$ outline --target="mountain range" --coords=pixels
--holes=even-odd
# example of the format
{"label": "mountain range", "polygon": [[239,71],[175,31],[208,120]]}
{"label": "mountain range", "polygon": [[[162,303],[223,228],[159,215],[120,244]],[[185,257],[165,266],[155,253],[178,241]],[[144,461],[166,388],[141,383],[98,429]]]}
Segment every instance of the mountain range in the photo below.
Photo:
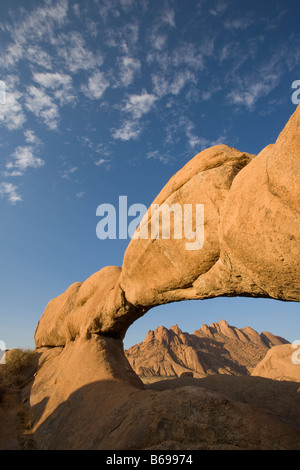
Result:
{"label": "mountain range", "polygon": [[192,375],[197,378],[218,374],[239,375],[249,375],[266,354],[271,347],[289,343],[283,338],[264,331],[260,334],[250,327],[239,329],[228,324],[224,319],[219,322],[213,323],[209,326],[204,324],[192,334],[181,331],[177,324],[168,329],[162,326],[148,332],[144,341],[128,349],[125,354],[131,366],[143,381],[152,381],[157,378],[172,377],[179,377],[183,374]]}

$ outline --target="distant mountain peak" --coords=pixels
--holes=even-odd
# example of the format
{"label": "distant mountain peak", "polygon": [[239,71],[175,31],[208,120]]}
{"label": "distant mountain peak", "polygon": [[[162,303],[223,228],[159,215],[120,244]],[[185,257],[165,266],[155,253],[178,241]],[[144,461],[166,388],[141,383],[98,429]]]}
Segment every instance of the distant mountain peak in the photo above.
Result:
{"label": "distant mountain peak", "polygon": [[214,322],[209,325],[204,324],[192,334],[187,333],[182,331],[176,323],[169,329],[161,325],[154,330],[149,330],[144,341],[126,350],[126,356],[137,374],[144,378],[180,376],[184,372],[193,372],[194,378],[214,374],[249,375],[271,347],[288,343],[285,339],[268,332],[264,332],[260,334],[250,327],[238,328],[230,325],[224,318],[218,322]]}

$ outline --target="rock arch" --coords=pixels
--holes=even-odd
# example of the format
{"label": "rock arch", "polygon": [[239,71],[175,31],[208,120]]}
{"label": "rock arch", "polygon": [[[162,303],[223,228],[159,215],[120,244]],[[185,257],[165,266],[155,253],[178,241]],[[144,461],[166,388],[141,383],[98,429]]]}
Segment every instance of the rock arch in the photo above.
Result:
{"label": "rock arch", "polygon": [[[124,354],[122,340],[128,328],[134,321],[156,305],[182,300],[203,299],[219,296],[243,296],[266,297],[290,301],[300,301],[300,105],[295,112],[274,144],[267,146],[257,157],[223,145],[215,146],[198,154],[173,176],[154,201],[155,205],[200,203],[205,205],[205,240],[203,248],[197,251],[185,251],[185,240],[172,239],[132,239],[125,253],[122,268],[114,266],[105,267],[82,283],[74,283],[60,296],[50,301],[36,328],[35,337],[36,348],[40,355],[39,367],[33,382],[26,387],[24,392],[34,417],[34,434],[40,448],[142,448],[162,442],[156,437],[161,431],[159,419],[167,412],[160,405],[162,397],[143,389],[143,385],[131,368]],[[200,403],[194,386],[182,397],[182,391],[167,394],[165,400],[177,400],[177,405],[167,409],[177,419],[177,411],[188,395],[193,410]],[[164,437],[182,443],[186,432],[177,436],[178,426],[165,431]],[[256,431],[251,437],[243,427],[238,432],[243,434],[244,443],[256,438]],[[273,439],[274,425],[270,423],[268,439]],[[137,423],[134,410],[134,406],[140,411]],[[141,425],[148,438],[140,432]],[[196,426],[193,420],[186,426]],[[194,430],[189,442],[194,442]],[[154,418],[156,425],[148,425]],[[245,414],[241,407],[241,419]],[[73,441],[67,440],[70,433]]]}

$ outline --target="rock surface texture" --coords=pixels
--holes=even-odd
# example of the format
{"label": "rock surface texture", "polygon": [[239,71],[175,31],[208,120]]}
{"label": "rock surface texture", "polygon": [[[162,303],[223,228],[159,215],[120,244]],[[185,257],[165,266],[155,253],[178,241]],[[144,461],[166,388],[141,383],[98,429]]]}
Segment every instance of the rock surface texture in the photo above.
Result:
{"label": "rock surface texture", "polygon": [[149,331],[143,342],[136,345],[125,351],[126,356],[135,373],[145,382],[160,379],[166,377],[180,377],[184,374],[191,374],[194,378],[199,378],[214,374],[242,375],[250,374],[257,365],[264,357],[269,349],[274,346],[289,343],[284,339],[266,332],[259,335],[256,331],[249,327],[239,329],[229,325],[224,319],[217,323],[213,323],[209,326],[204,325],[192,334],[182,332],[176,324],[169,329],[162,326],[153,331]]}
{"label": "rock surface texture", "polygon": [[[179,448],[300,448],[299,410],[293,414],[293,423],[281,415],[280,409],[262,410],[250,400],[243,401],[243,394],[227,397],[219,391],[213,392],[191,384],[170,390],[143,390],[143,385],[131,368],[124,354],[122,340],[129,326],[153,306],[179,300],[204,299],[219,296],[253,296],[300,302],[300,199],[299,195],[300,169],[300,105],[295,112],[274,144],[267,146],[257,157],[223,145],[215,146],[198,154],[172,177],[155,200],[154,204],[204,204],[204,246],[196,251],[185,250],[187,239],[175,239],[171,231],[171,239],[132,239],[125,253],[122,268],[111,266],[102,269],[84,282],[77,282],[48,304],[36,330],[35,339],[40,356],[39,367],[33,381],[23,389],[33,416],[33,433],[39,448]],[[249,378],[264,393],[268,379]],[[299,407],[299,396],[291,385],[287,396]],[[149,209],[149,219],[157,216]],[[187,377],[178,380],[198,380]],[[277,387],[275,396],[281,393]]]}
{"label": "rock surface texture", "polygon": [[300,344],[296,347],[292,344],[286,345],[276,346],[269,351],[264,358],[255,368],[252,373],[253,376],[258,376],[276,380],[285,380],[297,382],[300,382]]}

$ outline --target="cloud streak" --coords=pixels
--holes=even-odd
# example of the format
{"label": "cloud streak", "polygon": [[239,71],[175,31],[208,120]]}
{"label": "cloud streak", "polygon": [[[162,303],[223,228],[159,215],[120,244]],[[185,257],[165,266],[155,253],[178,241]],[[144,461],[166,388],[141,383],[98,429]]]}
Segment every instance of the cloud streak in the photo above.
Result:
{"label": "cloud streak", "polygon": [[3,197],[7,197],[8,201],[13,205],[14,205],[18,202],[22,201],[22,196],[17,192],[18,188],[17,186],[11,183],[2,182],[1,184],[0,182],[0,196]]}

